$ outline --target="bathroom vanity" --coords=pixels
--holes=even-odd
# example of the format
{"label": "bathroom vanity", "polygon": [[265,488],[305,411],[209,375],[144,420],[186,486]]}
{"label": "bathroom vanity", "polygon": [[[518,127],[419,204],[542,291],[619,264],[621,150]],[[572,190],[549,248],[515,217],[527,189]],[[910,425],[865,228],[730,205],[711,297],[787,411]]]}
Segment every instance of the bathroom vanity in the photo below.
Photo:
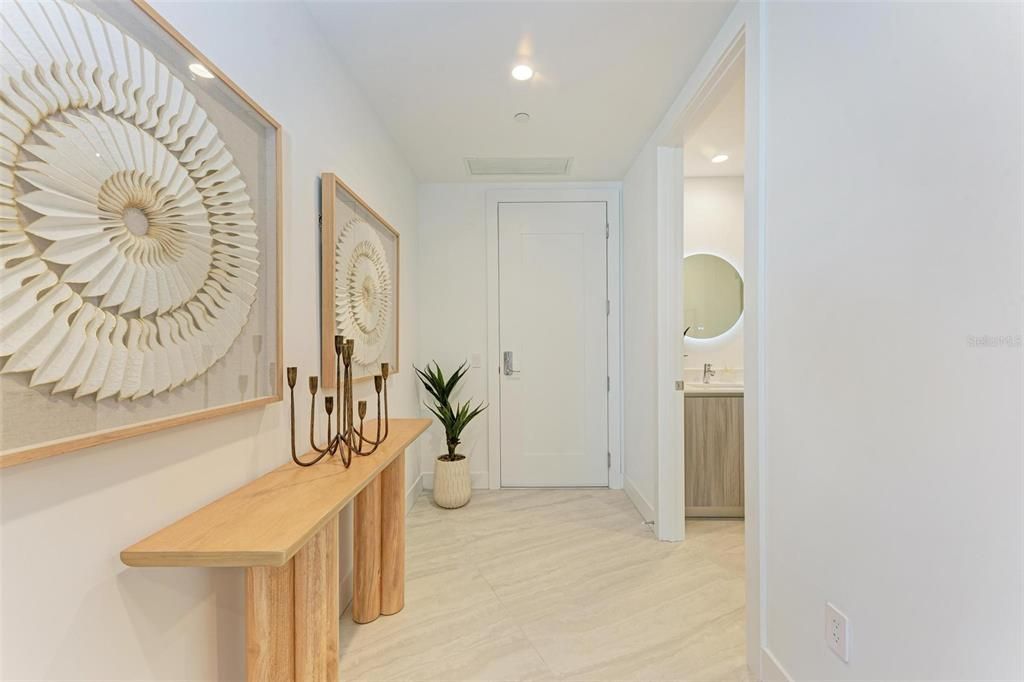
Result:
{"label": "bathroom vanity", "polygon": [[688,384],[685,388],[685,501],[686,517],[744,517],[743,438],[743,389],[741,385],[713,384]]}

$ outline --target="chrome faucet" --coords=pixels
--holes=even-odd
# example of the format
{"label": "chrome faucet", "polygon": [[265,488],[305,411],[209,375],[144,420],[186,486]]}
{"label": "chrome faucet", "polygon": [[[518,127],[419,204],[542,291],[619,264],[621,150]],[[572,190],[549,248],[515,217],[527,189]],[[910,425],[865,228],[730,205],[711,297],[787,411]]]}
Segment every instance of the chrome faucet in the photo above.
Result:
{"label": "chrome faucet", "polygon": [[712,363],[705,363],[703,371],[703,384],[710,384],[710,377],[715,376],[715,372],[712,368]]}

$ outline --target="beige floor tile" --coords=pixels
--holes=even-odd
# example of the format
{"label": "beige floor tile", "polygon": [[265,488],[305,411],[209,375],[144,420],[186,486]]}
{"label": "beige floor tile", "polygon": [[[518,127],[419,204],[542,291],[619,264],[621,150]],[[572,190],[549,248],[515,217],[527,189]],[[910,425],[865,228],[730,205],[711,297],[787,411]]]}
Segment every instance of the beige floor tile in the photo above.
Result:
{"label": "beige floor tile", "polygon": [[658,543],[621,490],[477,490],[470,505],[460,510],[440,510],[424,495],[410,512],[408,524],[406,607],[401,613],[359,627],[343,616],[341,643],[341,678],[345,680],[700,680],[747,680],[744,658],[743,521],[690,520],[685,543]]}

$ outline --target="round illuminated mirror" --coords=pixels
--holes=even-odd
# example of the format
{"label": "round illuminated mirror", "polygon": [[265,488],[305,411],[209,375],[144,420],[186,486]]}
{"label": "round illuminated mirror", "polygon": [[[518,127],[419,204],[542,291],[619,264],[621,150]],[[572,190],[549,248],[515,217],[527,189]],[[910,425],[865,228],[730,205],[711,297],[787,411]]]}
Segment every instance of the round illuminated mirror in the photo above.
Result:
{"label": "round illuminated mirror", "polygon": [[722,335],[736,324],[743,311],[743,280],[737,270],[726,260],[710,254],[694,254],[684,258],[684,323],[690,327],[687,336],[692,338],[709,339]]}

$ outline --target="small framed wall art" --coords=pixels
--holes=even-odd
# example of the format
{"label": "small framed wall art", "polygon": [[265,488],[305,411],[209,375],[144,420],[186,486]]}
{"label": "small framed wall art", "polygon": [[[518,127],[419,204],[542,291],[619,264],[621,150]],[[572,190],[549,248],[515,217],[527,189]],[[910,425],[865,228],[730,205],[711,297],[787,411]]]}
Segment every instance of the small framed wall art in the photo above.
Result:
{"label": "small framed wall art", "polygon": [[400,237],[398,232],[333,173],[323,173],[321,180],[322,328],[322,384],[333,388],[336,378],[336,357],[334,347],[334,335],[340,334],[355,341],[353,359],[353,379],[359,382],[380,373],[380,363],[389,363],[390,373],[399,372],[399,283]]}
{"label": "small framed wall art", "polygon": [[11,0],[3,3],[4,48],[0,53],[0,366],[0,468],[281,400],[281,126],[142,0],[118,3],[56,0]]}

